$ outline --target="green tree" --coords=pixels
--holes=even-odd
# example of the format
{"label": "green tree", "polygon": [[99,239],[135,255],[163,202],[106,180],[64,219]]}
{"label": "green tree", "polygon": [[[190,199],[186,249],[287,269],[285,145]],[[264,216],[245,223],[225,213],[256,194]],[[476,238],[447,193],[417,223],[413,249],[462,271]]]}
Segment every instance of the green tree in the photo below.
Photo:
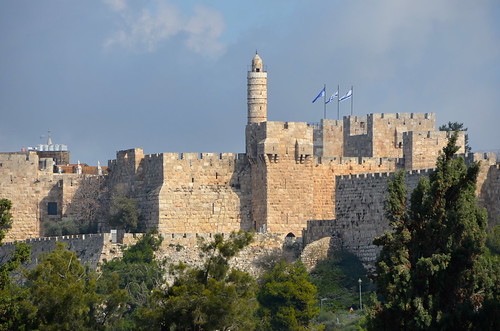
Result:
{"label": "green tree", "polygon": [[115,313],[111,317],[109,313],[104,315],[108,317],[104,324],[123,330],[130,329],[136,329],[140,326],[136,325],[138,309],[144,307],[148,304],[152,291],[156,288],[160,287],[164,280],[164,272],[163,263],[155,258],[154,254],[159,248],[163,238],[155,236],[155,233],[148,232],[139,239],[136,243],[125,250],[122,258],[113,259],[112,261],[105,261],[101,266],[101,276],[98,281],[98,293],[109,296],[109,309]]}
{"label": "green tree", "polygon": [[95,313],[103,303],[101,299],[96,293],[96,278],[94,273],[82,266],[75,253],[65,249],[63,243],[59,243],[54,251],[42,257],[42,262],[27,275],[30,298],[37,309],[36,316],[38,328],[46,330],[76,330],[95,329],[97,324],[95,318]]}
{"label": "green tree", "polygon": [[[447,122],[449,123],[439,126],[439,131],[466,131],[469,129],[465,128],[463,123],[455,122]],[[468,141],[468,134],[465,134],[464,138],[465,140],[465,153],[469,153],[472,151]]]}
{"label": "green tree", "polygon": [[253,240],[253,234],[241,231],[237,233],[232,233],[226,241],[221,234],[216,234],[211,242],[200,242],[200,249],[206,259],[201,267],[189,267],[183,263],[173,266],[172,271],[176,277],[173,284],[163,291],[159,290],[153,300],[154,305],[144,316],[146,320],[151,319],[156,327],[167,330],[252,330],[255,324],[254,313],[257,306],[255,299],[256,282],[248,273],[230,268],[229,261]]}
{"label": "green tree", "polygon": [[10,257],[5,263],[1,263],[0,268],[0,330],[5,330],[28,329],[34,324],[36,308],[32,304],[29,299],[29,292],[12,281],[12,273],[19,273],[19,269],[22,263],[29,260],[30,256],[31,247],[25,243],[15,243],[15,248],[12,252]]}
{"label": "green tree", "polygon": [[6,199],[0,199],[0,244],[1,246],[3,240],[5,237],[7,231],[11,228],[12,224],[12,216],[10,212],[10,210],[12,207],[12,203],[10,200]]}
{"label": "green tree", "polygon": [[292,264],[288,264],[284,262],[280,262],[270,271],[263,275],[262,282],[257,295],[257,299],[260,305],[258,315],[261,319],[259,330],[304,330],[311,329],[312,325],[311,321],[318,315],[319,311],[316,295],[317,289],[312,283],[308,281],[308,274],[304,266],[299,262]]}
{"label": "green tree", "polygon": [[138,227],[139,217],[139,213],[137,207],[137,203],[135,199],[124,197],[118,197],[113,200],[109,220],[109,224],[112,226],[118,227],[125,230],[127,232],[132,232],[137,231]]}
{"label": "green tree", "polygon": [[486,212],[478,207],[475,195],[475,185],[480,165],[476,163],[467,168],[462,157],[455,158],[457,134],[455,132],[450,139],[442,154],[438,157],[436,170],[430,175],[430,179],[422,177],[408,202],[403,172],[399,173],[389,183],[389,195],[386,206],[387,217],[393,230],[375,239],[374,243],[383,247],[376,268],[378,292],[384,301],[376,306],[369,321],[370,328],[391,330],[410,329],[418,330],[439,329],[471,329],[478,328],[479,320],[484,314],[484,300],[492,290],[487,266],[483,261],[486,221]]}
{"label": "green tree", "polygon": [[[28,300],[28,292],[13,283],[11,277],[12,273],[18,271],[22,263],[29,260],[31,251],[30,246],[25,243],[15,243],[14,248],[9,258],[5,261],[0,261],[0,330],[27,329],[33,322],[35,309]],[[0,245],[2,245],[2,241],[12,224],[12,216],[10,212],[12,205],[11,201],[7,199],[0,199]]]}
{"label": "green tree", "polygon": [[77,223],[71,218],[63,217],[62,220],[48,220],[44,222],[44,236],[55,236],[70,235],[82,233],[87,233],[80,230]]}

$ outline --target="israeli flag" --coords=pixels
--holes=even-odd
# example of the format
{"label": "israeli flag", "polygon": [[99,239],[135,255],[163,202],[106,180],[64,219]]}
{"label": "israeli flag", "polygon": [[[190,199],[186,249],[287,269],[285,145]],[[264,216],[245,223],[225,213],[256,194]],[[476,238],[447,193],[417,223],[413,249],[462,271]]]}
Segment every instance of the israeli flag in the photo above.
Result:
{"label": "israeli flag", "polygon": [[352,89],[350,90],[343,96],[338,100],[341,101],[348,99],[352,97]]}
{"label": "israeli flag", "polygon": [[330,98],[324,103],[327,104],[332,101],[336,98],[338,97],[338,90],[333,94],[332,94]]}
{"label": "israeli flag", "polygon": [[313,103],[319,98],[324,96],[325,94],[325,88],[323,88],[319,94],[317,96],[312,102]]}

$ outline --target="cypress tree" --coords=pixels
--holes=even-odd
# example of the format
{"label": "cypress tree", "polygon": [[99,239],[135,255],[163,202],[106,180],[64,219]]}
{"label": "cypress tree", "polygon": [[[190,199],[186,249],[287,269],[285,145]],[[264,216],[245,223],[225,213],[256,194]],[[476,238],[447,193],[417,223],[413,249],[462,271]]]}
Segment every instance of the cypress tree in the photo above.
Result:
{"label": "cypress tree", "polygon": [[479,163],[475,163],[467,168],[463,158],[453,156],[460,147],[456,146],[457,135],[455,132],[438,158],[436,168],[429,178],[422,177],[408,202],[403,172],[398,173],[393,180],[389,182],[389,192],[386,207],[386,215],[393,230],[375,239],[374,243],[383,247],[376,266],[378,293],[382,300],[372,312],[369,322],[370,329],[383,329],[387,330],[412,329],[418,330],[441,329],[459,330],[466,329],[479,329],[480,324],[484,326],[484,321],[479,321],[483,315],[484,301],[492,290],[488,284],[495,283],[488,279],[493,273],[486,271],[483,256],[485,246],[486,212],[478,207],[475,193],[476,181],[479,170]]}

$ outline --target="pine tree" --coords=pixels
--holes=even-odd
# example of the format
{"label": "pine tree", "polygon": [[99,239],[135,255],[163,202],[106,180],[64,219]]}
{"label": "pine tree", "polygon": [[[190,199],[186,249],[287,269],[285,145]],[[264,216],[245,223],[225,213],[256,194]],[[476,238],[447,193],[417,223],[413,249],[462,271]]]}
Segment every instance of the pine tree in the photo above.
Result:
{"label": "pine tree", "polygon": [[156,291],[152,307],[143,311],[144,325],[147,329],[158,328],[165,330],[253,330],[255,322],[254,314],[257,304],[255,297],[256,281],[250,274],[230,267],[229,262],[231,258],[235,256],[245,247],[253,241],[253,233],[240,231],[232,234],[226,239],[220,234],[216,234],[211,242],[199,242],[200,249],[205,259],[203,266],[188,266],[182,263],[175,265],[172,269],[175,279],[172,285],[167,288]]}
{"label": "pine tree", "polygon": [[479,328],[481,318],[484,314],[484,300],[491,292],[491,274],[483,261],[486,221],[486,212],[478,207],[475,195],[475,186],[480,164],[476,163],[467,168],[462,157],[455,157],[457,134],[455,133],[437,160],[436,170],[431,174],[429,180],[423,176],[408,202],[403,173],[398,173],[393,180],[389,182],[389,195],[386,206],[386,214],[393,231],[375,239],[374,243],[383,247],[377,263],[377,279],[378,293],[383,300],[372,313],[369,323],[370,329],[384,329],[388,330],[413,329],[418,330],[443,329],[458,330]]}
{"label": "pine tree", "polygon": [[316,295],[317,289],[308,279],[308,273],[303,265],[300,261],[293,264],[288,264],[285,262],[280,262],[271,270],[263,275],[262,283],[257,295],[257,299],[260,305],[258,312],[260,319],[258,330],[309,330],[315,328],[312,324],[313,318],[317,316],[319,312]]}

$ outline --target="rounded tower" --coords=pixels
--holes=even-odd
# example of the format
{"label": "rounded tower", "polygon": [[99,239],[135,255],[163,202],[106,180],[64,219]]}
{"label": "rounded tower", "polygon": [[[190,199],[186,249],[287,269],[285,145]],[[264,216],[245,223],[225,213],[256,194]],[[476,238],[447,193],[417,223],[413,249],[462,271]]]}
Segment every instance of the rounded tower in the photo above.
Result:
{"label": "rounded tower", "polygon": [[264,69],[262,60],[257,52],[252,61],[252,68],[247,75],[247,95],[248,117],[248,124],[263,122],[267,121],[267,73]]}

